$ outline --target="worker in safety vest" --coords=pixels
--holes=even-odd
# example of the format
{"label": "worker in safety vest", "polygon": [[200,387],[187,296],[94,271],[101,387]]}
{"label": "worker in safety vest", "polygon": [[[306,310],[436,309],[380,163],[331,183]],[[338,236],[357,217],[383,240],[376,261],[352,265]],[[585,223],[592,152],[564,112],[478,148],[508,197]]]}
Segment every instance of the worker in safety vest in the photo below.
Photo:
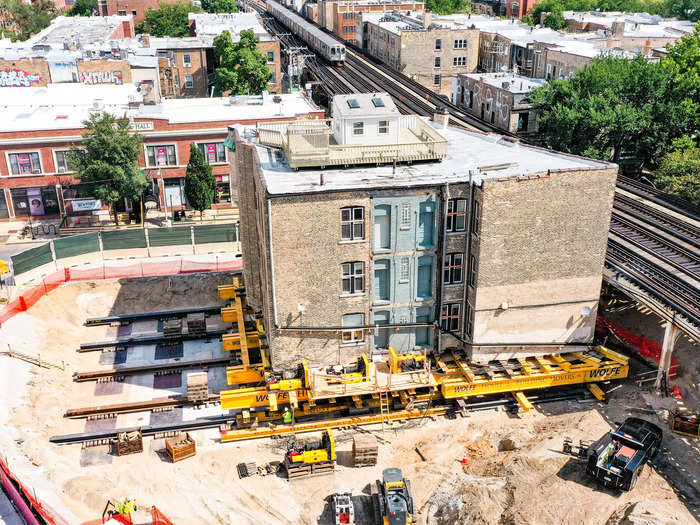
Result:
{"label": "worker in safety vest", "polygon": [[283,415],[283,423],[286,424],[291,424],[292,422],[292,414],[288,407],[285,407]]}
{"label": "worker in safety vest", "polygon": [[119,514],[130,514],[134,512],[136,507],[134,498],[125,499],[119,504],[118,509]]}

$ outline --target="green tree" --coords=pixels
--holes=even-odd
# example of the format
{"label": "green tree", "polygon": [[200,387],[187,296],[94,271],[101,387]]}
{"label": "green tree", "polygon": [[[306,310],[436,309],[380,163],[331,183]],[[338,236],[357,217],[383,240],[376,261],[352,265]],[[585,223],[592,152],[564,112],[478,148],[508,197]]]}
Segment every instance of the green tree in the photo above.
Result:
{"label": "green tree", "polygon": [[563,28],[566,24],[563,16],[563,12],[559,10],[556,10],[549,13],[543,21],[543,25],[548,28],[555,30],[559,30]]}
{"label": "green tree", "polygon": [[238,12],[238,8],[236,4],[235,0],[202,0],[201,4],[203,10],[209,13],[229,13]]}
{"label": "green tree", "polygon": [[149,8],[146,12],[144,21],[136,25],[136,32],[142,34],[146,33],[158,37],[164,37],[168,36],[177,38],[190,36],[188,13],[194,13],[201,12],[200,8],[193,5],[189,2],[177,1],[179,2],[171,4],[160,1],[158,9]]}
{"label": "green tree", "polygon": [[225,31],[214,39],[214,55],[219,66],[216,70],[217,78],[215,89],[217,95],[221,96],[228,93],[235,95],[246,94],[259,94],[267,88],[267,84],[271,77],[267,64],[267,58],[258,50],[256,45],[259,40],[251,29],[240,32],[240,39],[238,43],[233,42],[229,31]]}
{"label": "green tree", "polygon": [[532,91],[530,97],[534,107],[539,113],[539,129],[548,145],[558,150],[618,163],[622,158],[634,158],[640,167],[654,167],[675,139],[684,135],[693,135],[698,109],[677,96],[667,68],[661,64],[649,62],[645,57],[639,56],[632,60],[608,56],[595,58],[593,63],[577,72],[570,78],[552,81]]}
{"label": "green tree", "polygon": [[190,159],[187,167],[185,181],[185,195],[190,206],[194,209],[200,212],[200,220],[202,217],[203,211],[210,208],[214,200],[216,188],[216,180],[213,175],[211,166],[205,160],[203,153],[195,144],[191,144],[190,149]]}
{"label": "green tree", "polygon": [[695,108],[696,120],[696,128],[700,130],[700,23],[698,23],[693,33],[684,36],[673,44],[667,46],[668,53],[662,63],[671,77],[674,97],[683,101],[690,109]]}
{"label": "green tree", "polygon": [[54,3],[50,0],[36,0],[35,2],[27,4],[19,0],[0,0],[0,11],[4,11],[10,27],[15,26],[21,40],[24,40],[39,32],[50,25],[51,21],[60,14]]}
{"label": "green tree", "polygon": [[657,177],[655,183],[658,188],[685,198],[697,206],[700,206],[700,148],[694,146],[684,149],[674,151],[664,156],[656,173]]}
{"label": "green tree", "polygon": [[119,222],[114,204],[123,198],[140,199],[148,184],[140,170],[138,161],[141,150],[141,136],[130,132],[130,123],[127,117],[116,118],[105,112],[93,114],[83,123],[87,130],[83,135],[82,148],[72,147],[67,158],[75,172],[75,177],[82,182],[94,183],[95,196],[108,205],[114,214],[115,223]]}
{"label": "green tree", "polygon": [[9,38],[12,42],[21,41],[25,39],[20,35],[8,29],[0,28],[0,39],[3,38]]}
{"label": "green tree", "polygon": [[93,13],[98,13],[98,7],[97,0],[76,0],[74,4],[67,12],[67,16],[93,16]]}
{"label": "green tree", "polygon": [[464,0],[427,0],[426,5],[426,10],[442,15],[452,14],[460,12],[471,12],[471,4],[469,4]]}

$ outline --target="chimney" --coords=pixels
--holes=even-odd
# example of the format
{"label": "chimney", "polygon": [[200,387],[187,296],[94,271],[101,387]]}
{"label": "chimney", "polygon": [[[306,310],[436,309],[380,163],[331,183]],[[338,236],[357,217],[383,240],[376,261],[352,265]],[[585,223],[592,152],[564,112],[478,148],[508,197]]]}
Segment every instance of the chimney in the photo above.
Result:
{"label": "chimney", "polygon": [[146,48],[150,48],[150,34],[142,34],[141,37],[141,42],[143,47]]}
{"label": "chimney", "polygon": [[431,12],[426,10],[423,15],[423,26],[426,30],[427,29],[429,28],[432,22],[432,14]]}
{"label": "chimney", "polygon": [[624,35],[625,23],[623,22],[613,22],[612,25],[612,35],[615,36],[622,36]]}
{"label": "chimney", "polygon": [[641,53],[647,56],[651,56],[652,55],[651,40],[647,39],[644,46]]}
{"label": "chimney", "polygon": [[134,36],[133,25],[133,18],[129,20],[122,21],[122,30],[124,38],[133,38]]}
{"label": "chimney", "polygon": [[448,111],[446,107],[442,108],[436,107],[436,111],[433,116],[433,121],[441,125],[443,129],[447,128],[449,121],[450,116]]}

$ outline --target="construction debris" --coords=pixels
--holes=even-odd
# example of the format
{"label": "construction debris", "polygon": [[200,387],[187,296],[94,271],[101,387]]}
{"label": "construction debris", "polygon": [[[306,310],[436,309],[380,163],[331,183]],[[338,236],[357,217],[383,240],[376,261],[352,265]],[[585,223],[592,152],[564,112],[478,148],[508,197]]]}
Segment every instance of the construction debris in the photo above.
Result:
{"label": "construction debris", "polygon": [[133,431],[131,432],[122,432],[118,433],[117,438],[112,442],[115,446],[117,456],[121,456],[143,452],[143,439],[141,431]]}
{"label": "construction debris", "polygon": [[165,439],[166,450],[170,458],[173,463],[196,455],[196,441],[190,437],[189,433],[185,434],[172,438]]}
{"label": "construction debris", "polygon": [[370,434],[356,434],[353,438],[353,446],[352,450],[353,462],[354,467],[358,467],[373,466],[377,464],[378,454],[378,444],[376,438]]}
{"label": "construction debris", "polygon": [[163,322],[163,336],[168,339],[179,339],[182,334],[182,319],[170,319]]}
{"label": "construction debris", "polygon": [[191,402],[197,402],[206,401],[209,399],[208,380],[208,373],[206,372],[187,373],[187,399]]}
{"label": "construction debris", "polygon": [[198,312],[194,313],[188,314],[186,319],[187,325],[187,330],[190,335],[198,335],[204,337],[207,329],[206,324],[206,318],[204,312]]}

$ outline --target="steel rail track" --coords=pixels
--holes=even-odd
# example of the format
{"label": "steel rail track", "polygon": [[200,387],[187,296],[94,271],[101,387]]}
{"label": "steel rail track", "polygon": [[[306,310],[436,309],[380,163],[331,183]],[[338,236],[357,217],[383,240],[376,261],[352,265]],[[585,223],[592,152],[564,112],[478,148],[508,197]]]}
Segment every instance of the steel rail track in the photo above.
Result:
{"label": "steel rail track", "polygon": [[162,334],[149,336],[124,338],[115,340],[89,343],[82,343],[77,351],[81,353],[113,348],[120,349],[132,346],[154,344],[165,344],[191,340],[208,339],[220,336],[227,333],[228,329],[220,329],[206,332],[204,335],[196,334],[183,334],[175,338],[165,338]]}
{"label": "steel rail track", "polygon": [[688,250],[668,237],[659,235],[647,228],[618,214],[613,211],[610,227],[611,232],[668,264],[691,277],[696,279],[700,279],[700,257],[697,252]]}
{"label": "steel rail track", "polygon": [[700,326],[700,297],[697,289],[680,280],[670,272],[634,252],[613,239],[609,239],[606,257],[606,265],[614,271],[618,272],[658,300],[675,310],[697,326]]}
{"label": "steel rail track", "polygon": [[[124,432],[141,431],[142,435],[146,436],[204,429],[217,428],[222,424],[235,422],[235,416],[225,415],[198,419],[189,422],[126,428],[93,432],[52,436],[49,440],[52,443],[60,445],[83,443],[104,443],[116,438],[118,433]],[[580,386],[576,388],[564,387],[556,387],[542,391],[528,393],[528,398],[533,405],[538,405],[562,401],[590,399],[592,396],[586,388]],[[490,409],[498,407],[516,407],[517,403],[510,395],[500,394],[489,399],[470,402],[466,401],[467,409],[473,411]],[[444,403],[446,412],[456,411],[456,401],[451,400]],[[309,418],[300,418],[299,422],[316,420],[322,422],[323,418]],[[362,416],[347,416],[348,421],[357,422]]]}
{"label": "steel rail track", "polygon": [[84,323],[85,326],[91,326],[108,325],[114,323],[119,323],[123,324],[137,320],[156,319],[161,320],[177,318],[183,318],[192,313],[217,313],[221,311],[222,306],[214,306],[173,310],[142,313],[136,313],[116,315],[98,318],[88,318]]}
{"label": "steel rail track", "polygon": [[671,195],[646,184],[637,181],[631,178],[620,175],[617,180],[617,186],[622,189],[668,208],[679,213],[686,215],[697,221],[700,221],[700,209],[682,198]]}
{"label": "steel rail track", "polygon": [[222,366],[230,364],[232,361],[230,357],[224,357],[211,359],[182,362],[167,363],[132,367],[116,368],[84,372],[75,372],[73,375],[73,382],[85,382],[108,378],[115,378],[160,372],[161,373],[174,372],[179,372],[186,369],[193,369]]}

